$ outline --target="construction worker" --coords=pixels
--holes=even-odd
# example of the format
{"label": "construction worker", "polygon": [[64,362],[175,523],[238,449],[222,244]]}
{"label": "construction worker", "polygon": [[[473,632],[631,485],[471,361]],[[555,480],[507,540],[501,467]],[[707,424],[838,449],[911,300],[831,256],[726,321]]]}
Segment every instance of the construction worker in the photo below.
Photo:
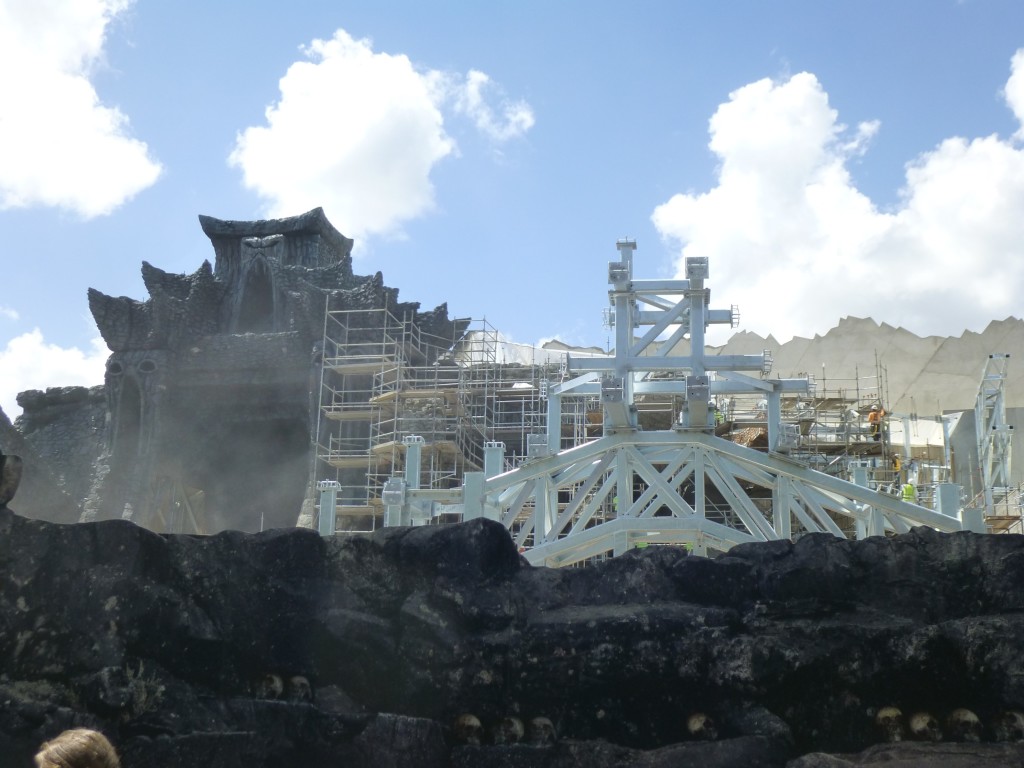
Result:
{"label": "construction worker", "polygon": [[717,427],[725,422],[725,415],[719,408],[717,402],[714,400],[710,400],[708,404],[710,410],[712,411],[714,424]]}
{"label": "construction worker", "polygon": [[916,489],[913,483],[907,482],[902,487],[902,501],[910,503],[916,503]]}
{"label": "construction worker", "polygon": [[878,405],[872,405],[867,417],[871,439],[875,441],[880,441],[882,434],[882,424],[886,411]]}

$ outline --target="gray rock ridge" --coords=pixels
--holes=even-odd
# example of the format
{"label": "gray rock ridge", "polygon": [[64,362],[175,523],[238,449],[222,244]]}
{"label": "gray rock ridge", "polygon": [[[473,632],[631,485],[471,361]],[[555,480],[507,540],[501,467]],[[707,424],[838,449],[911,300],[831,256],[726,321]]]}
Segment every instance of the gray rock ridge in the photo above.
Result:
{"label": "gray rock ridge", "polygon": [[[76,429],[96,418],[95,408],[90,408],[90,402],[97,399],[94,391],[81,387],[71,388],[55,388],[44,392],[29,390],[20,394],[18,399],[36,406],[37,421],[32,426],[34,434],[27,437],[18,429],[26,424],[26,417],[20,418],[16,427],[0,409],[0,453],[20,455],[25,467],[19,488],[19,500],[32,499],[41,519],[57,522],[76,522],[80,516],[78,505],[68,491],[61,487],[60,478],[50,470],[50,460],[55,459],[64,462],[64,466],[86,470],[91,464],[88,442],[77,440]],[[87,485],[80,485],[77,489],[83,496],[87,489]],[[34,438],[43,434],[46,439],[40,442]]]}
{"label": "gray rock ridge", "polygon": [[[836,377],[848,377],[876,371],[880,363],[885,370],[887,403],[890,412],[919,413],[923,416],[972,407],[977,397],[980,376],[987,357],[993,353],[1010,353],[1014,372],[1024,343],[1024,320],[1013,317],[993,321],[981,332],[965,331],[958,336],[944,337],[931,336],[921,337],[910,331],[866,318],[844,317],[826,333],[812,338],[796,337],[781,343],[770,335],[766,338],[749,331],[738,331],[721,346],[711,348],[715,354],[756,354],[768,349],[773,357],[773,376],[789,377],[806,372],[819,376],[819,384]],[[1005,397],[1008,407],[1020,407],[1024,402],[1024,378],[1010,375],[1006,383]],[[684,342],[679,353],[685,353],[689,347]]]}
{"label": "gray rock ridge", "polygon": [[[135,768],[201,763],[212,766],[345,765],[473,766],[782,765],[801,756],[803,766],[872,764],[886,748],[910,766],[931,758],[1020,755],[1019,744],[996,743],[992,724],[1003,711],[1024,709],[1023,537],[936,533],[922,528],[898,537],[846,542],[826,535],[738,547],[714,561],[688,555],[682,548],[651,547],[587,568],[554,570],[526,565],[503,526],[482,519],[447,527],[399,528],[328,540],[301,528],[202,537],[155,534],[124,520],[64,525],[26,519],[5,508],[0,511],[0,750],[26,765],[39,742],[72,725],[101,727]],[[986,726],[983,743],[881,745],[873,715],[887,706],[944,717],[958,707],[972,709]],[[474,713],[487,729],[505,716],[550,718],[560,738],[550,747],[457,744],[449,725],[462,713]],[[718,738],[699,741],[686,730],[687,718],[698,711],[715,722]]]}

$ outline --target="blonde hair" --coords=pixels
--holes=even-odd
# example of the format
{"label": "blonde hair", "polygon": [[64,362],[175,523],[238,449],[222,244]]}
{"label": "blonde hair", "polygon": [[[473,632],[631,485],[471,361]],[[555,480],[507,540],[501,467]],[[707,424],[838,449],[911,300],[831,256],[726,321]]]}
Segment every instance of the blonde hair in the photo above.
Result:
{"label": "blonde hair", "polygon": [[104,735],[96,731],[88,729],[72,729],[63,732],[55,738],[42,744],[35,758],[37,768],[120,768],[120,761],[114,748]]}

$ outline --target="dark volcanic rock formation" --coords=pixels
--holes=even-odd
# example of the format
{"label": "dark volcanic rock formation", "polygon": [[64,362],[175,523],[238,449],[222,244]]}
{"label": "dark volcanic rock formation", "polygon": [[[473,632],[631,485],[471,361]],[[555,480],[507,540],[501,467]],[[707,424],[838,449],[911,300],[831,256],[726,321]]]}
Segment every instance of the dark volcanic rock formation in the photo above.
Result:
{"label": "dark volcanic rock formation", "polygon": [[[971,757],[974,765],[1020,764],[1024,751],[1017,743],[994,743],[1002,712],[1024,709],[1024,590],[1024,539],[1015,536],[943,535],[921,528],[901,537],[846,541],[819,534],[788,542],[742,546],[715,560],[688,556],[681,548],[651,547],[594,567],[556,571],[525,565],[501,525],[480,520],[455,526],[386,529],[371,535],[325,540],[307,529],[197,537],[157,535],[122,520],[67,526],[24,519],[5,509],[0,512],[0,752],[26,766],[37,743],[74,724],[100,727],[114,739],[130,766],[547,766],[781,766],[801,755],[799,766],[867,765],[880,760],[926,765]],[[882,744],[873,716],[883,707],[932,712],[940,721],[956,708],[972,709],[986,726],[982,743]],[[559,737],[553,746],[495,745],[486,730],[505,717],[550,719]],[[475,714],[484,728],[479,744],[458,744],[450,724],[463,713]],[[709,729],[691,733],[686,724],[695,712]]]}

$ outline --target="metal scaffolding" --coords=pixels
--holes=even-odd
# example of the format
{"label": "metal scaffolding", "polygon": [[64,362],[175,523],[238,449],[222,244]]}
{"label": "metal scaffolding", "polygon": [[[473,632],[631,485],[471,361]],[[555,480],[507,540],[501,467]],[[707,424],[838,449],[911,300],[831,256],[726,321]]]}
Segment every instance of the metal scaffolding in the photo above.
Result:
{"label": "metal scaffolding", "polygon": [[[459,488],[466,472],[484,470],[486,446],[501,443],[505,462],[495,469],[502,470],[526,459],[531,435],[546,433],[544,386],[564,365],[564,355],[506,342],[486,320],[470,322],[459,338],[441,339],[425,336],[410,315],[400,319],[387,309],[327,310],[325,320],[318,423],[316,480],[321,500],[334,505],[335,515],[328,528],[338,531],[370,531],[383,523],[385,485],[396,477],[421,492],[431,492],[442,511],[452,489]],[[415,453],[416,469],[409,469],[409,452]]]}
{"label": "metal scaffolding", "polygon": [[[423,339],[410,318],[398,319],[385,310],[329,311],[325,328],[318,453],[321,532],[365,530],[382,525],[423,525],[485,517],[504,523],[530,562],[567,566],[653,544],[685,545],[697,552],[724,551],[739,542],[797,537],[810,531],[860,538],[926,525],[943,531],[985,530],[983,510],[961,506],[960,489],[948,480],[947,423],[935,417],[943,437],[937,445],[912,445],[910,434],[925,420],[899,413],[872,425],[867,418],[886,403],[884,368],[850,378],[771,377],[771,354],[719,355],[705,348],[705,331],[711,324],[737,324],[737,309],[711,309],[707,259],[687,258],[685,279],[644,280],[633,277],[634,241],[618,241],[619,259],[608,264],[609,324],[615,335],[614,354],[539,349],[510,344],[484,321],[452,340]],[[993,445],[993,472],[1000,472],[1008,453]],[[990,394],[983,416],[991,421],[997,411]]]}
{"label": "metal scaffolding", "polygon": [[1020,532],[1024,523],[1021,488],[1012,484],[1012,440],[1013,426],[1007,423],[1005,400],[1005,385],[1010,354],[990,354],[983,369],[974,411],[976,444],[981,490],[970,503],[983,508],[989,526],[998,531]]}

